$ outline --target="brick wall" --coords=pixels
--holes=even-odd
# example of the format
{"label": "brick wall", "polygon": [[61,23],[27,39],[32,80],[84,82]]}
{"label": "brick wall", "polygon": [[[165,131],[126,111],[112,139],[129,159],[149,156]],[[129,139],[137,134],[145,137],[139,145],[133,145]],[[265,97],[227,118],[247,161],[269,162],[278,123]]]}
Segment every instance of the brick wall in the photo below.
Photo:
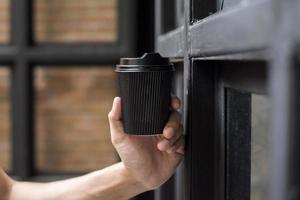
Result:
{"label": "brick wall", "polygon": [[117,40],[117,0],[36,0],[35,9],[36,13],[35,17],[36,27],[35,25],[36,40],[40,42],[76,42],[80,41],[85,42],[92,42],[96,41],[101,42],[109,42]]}
{"label": "brick wall", "polygon": [[9,23],[10,18],[9,13],[9,0],[0,0],[0,42],[8,42],[10,38],[9,35],[10,28]]}
{"label": "brick wall", "polygon": [[[62,68],[38,67],[35,71],[36,105],[35,103],[36,125],[36,156],[36,165],[38,170],[42,172],[77,172],[98,169],[116,162],[117,158],[109,138],[109,131],[107,117],[116,90],[113,71],[111,67],[102,68],[87,66],[81,68],[75,67]],[[34,28],[37,42],[114,42],[117,38],[117,0],[36,0],[35,9],[35,20],[36,24]],[[9,112],[10,108],[9,91],[9,73],[6,68],[0,68],[0,165],[6,169],[9,169],[11,149],[9,143],[10,131],[9,127],[10,123]],[[9,42],[8,7],[8,0],[0,0],[0,42]]]}
{"label": "brick wall", "polygon": [[114,72],[111,67],[105,67],[101,68],[97,67],[79,68],[78,67],[61,69],[57,68],[38,68],[35,74],[37,91],[36,96],[36,111],[37,121],[36,125],[37,139],[36,151],[37,153],[37,169],[40,171],[87,171],[104,167],[115,162],[117,158],[115,154],[109,138],[109,129],[107,115],[111,106],[112,100],[115,95],[115,85]]}
{"label": "brick wall", "polygon": [[10,141],[10,118],[10,92],[9,90],[10,86],[10,82],[9,78],[10,72],[8,68],[6,68],[0,67],[0,166],[4,167],[4,169],[9,169],[10,167],[10,154],[11,150]]}

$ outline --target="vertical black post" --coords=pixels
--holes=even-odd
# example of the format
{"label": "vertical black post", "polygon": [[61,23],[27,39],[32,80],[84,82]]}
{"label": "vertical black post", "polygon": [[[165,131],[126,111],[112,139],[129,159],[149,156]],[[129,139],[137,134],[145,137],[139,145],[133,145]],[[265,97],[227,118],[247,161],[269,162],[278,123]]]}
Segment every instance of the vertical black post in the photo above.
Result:
{"label": "vertical black post", "polygon": [[284,1],[276,0],[274,8],[275,23],[275,27],[274,31],[275,35],[272,48],[272,62],[269,70],[270,78],[269,85],[271,97],[271,133],[270,131],[271,139],[270,149],[271,155],[271,168],[270,187],[269,200],[293,200],[300,199],[300,174],[299,170],[300,164],[299,154],[300,148],[300,139],[299,134],[300,122],[299,124],[300,102],[299,76],[300,74],[298,57],[297,41],[299,45],[299,28],[296,18],[298,16],[300,3],[299,1],[288,0]]}
{"label": "vertical black post", "polygon": [[26,51],[28,46],[32,44],[32,36],[33,38],[32,29],[32,0],[11,0],[11,25],[12,45],[15,46],[18,52],[14,60],[12,71],[12,108],[13,152],[13,174],[22,179],[25,179],[31,176],[33,171],[33,154],[34,156],[33,147],[33,103],[32,72],[26,57]]}
{"label": "vertical black post", "polygon": [[208,62],[210,61],[201,61],[193,63],[191,71],[191,80],[189,94],[189,102],[187,136],[186,168],[186,200],[210,199],[214,199],[214,174],[215,170],[214,165],[215,145],[214,130],[215,120],[214,122],[215,97],[214,68]]}
{"label": "vertical black post", "polygon": [[294,55],[296,60],[292,59],[291,82],[291,94],[292,100],[291,98],[290,104],[293,108],[291,112],[291,132],[290,136],[291,136],[289,148],[289,169],[288,167],[289,173],[289,182],[290,186],[288,193],[289,200],[295,200],[300,199],[300,156],[298,156],[300,149],[300,136],[299,132],[300,128],[300,90],[299,86],[300,84],[299,78],[300,74],[300,66],[299,49]]}
{"label": "vertical black post", "polygon": [[138,56],[146,52],[150,52],[154,51],[154,39],[155,35],[154,14],[154,0],[149,0],[151,1],[137,1],[137,8],[138,6],[137,13],[137,17],[138,21],[137,26],[138,31],[137,42],[137,48]]}
{"label": "vertical black post", "polygon": [[300,198],[300,174],[299,170],[300,164],[300,160],[298,154],[300,150],[300,143],[299,130],[300,126],[299,122],[300,104],[299,106],[300,99],[299,78],[300,72],[299,67],[299,63],[295,62],[294,53],[290,45],[286,44],[281,46],[279,50],[276,51],[272,65],[270,68],[270,86],[272,103],[271,120],[271,156],[272,160],[271,167],[272,165],[271,175],[269,200],[295,200]]}
{"label": "vertical black post", "polygon": [[137,40],[138,35],[136,34],[137,32],[137,18],[136,13],[138,9],[137,8],[137,0],[118,0],[117,5],[118,3],[118,45],[116,49],[117,51],[121,51],[121,55],[125,57],[130,56],[136,56]]}

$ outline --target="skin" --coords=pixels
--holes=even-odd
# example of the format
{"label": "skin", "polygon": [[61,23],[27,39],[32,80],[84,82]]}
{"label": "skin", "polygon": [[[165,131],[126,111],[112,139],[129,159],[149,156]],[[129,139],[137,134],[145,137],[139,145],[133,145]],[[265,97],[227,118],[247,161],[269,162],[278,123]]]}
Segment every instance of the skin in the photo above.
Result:
{"label": "skin", "polygon": [[184,152],[184,139],[182,132],[181,117],[177,110],[180,106],[180,101],[177,97],[172,98],[171,106],[173,110],[165,127],[162,135],[149,137],[135,136],[128,135],[124,133],[121,115],[121,98],[115,97],[113,104],[112,109],[108,115],[111,133],[111,140],[121,159],[121,162],[101,170],[96,171],[83,176],[67,180],[48,183],[41,183],[19,182],[9,178],[0,168],[0,200],[52,200],[56,199],[73,200],[125,200],[143,192],[155,189],[168,180],[171,176],[183,158]]}

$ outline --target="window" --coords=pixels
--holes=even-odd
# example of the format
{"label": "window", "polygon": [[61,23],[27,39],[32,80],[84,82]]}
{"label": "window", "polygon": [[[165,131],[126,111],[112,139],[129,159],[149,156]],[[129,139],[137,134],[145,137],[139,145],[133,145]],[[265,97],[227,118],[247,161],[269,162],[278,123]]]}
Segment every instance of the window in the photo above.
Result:
{"label": "window", "polygon": [[117,12],[118,0],[87,0],[83,1],[79,0],[72,1],[68,0],[50,0],[52,1],[44,0],[35,0],[35,32],[36,36],[35,40],[38,42],[54,42],[58,43],[83,42],[115,42],[117,39]]}
{"label": "window", "polygon": [[175,7],[170,3],[169,10],[161,14],[166,2],[161,0],[157,0],[155,13],[157,30],[156,37],[156,50],[164,56],[170,57],[176,63],[183,62],[182,80],[176,80],[176,87],[182,89],[184,102],[183,112],[187,147],[183,170],[179,168],[174,179],[155,192],[155,200],[160,200],[164,197],[173,195],[175,200],[187,199],[192,200],[204,199],[225,200],[274,200],[299,199],[300,171],[300,160],[297,155],[300,146],[299,133],[299,63],[299,38],[292,36],[299,35],[299,29],[296,23],[299,17],[296,13],[300,2],[265,0],[261,1],[235,0],[220,0],[210,1],[200,0],[184,1],[184,22],[182,26],[176,26],[176,13],[181,4],[180,0],[174,1]]}
{"label": "window", "polygon": [[[137,50],[134,38],[136,30],[135,17],[132,13],[136,5],[130,0],[104,0],[98,1],[90,0],[84,1],[56,0],[52,1],[36,0],[0,0],[0,13],[0,42],[8,44],[0,45],[0,65],[10,68],[1,67],[0,74],[1,78],[0,85],[1,93],[0,104],[1,116],[0,129],[0,164],[15,177],[20,180],[31,180],[44,181],[58,179],[83,173],[103,167],[118,161],[118,157],[110,144],[109,133],[107,125],[107,113],[111,106],[112,98],[115,94],[114,72],[111,67],[118,62],[120,57],[136,56]],[[59,106],[59,101],[66,107]],[[96,155],[94,157],[86,156],[92,154]]]}

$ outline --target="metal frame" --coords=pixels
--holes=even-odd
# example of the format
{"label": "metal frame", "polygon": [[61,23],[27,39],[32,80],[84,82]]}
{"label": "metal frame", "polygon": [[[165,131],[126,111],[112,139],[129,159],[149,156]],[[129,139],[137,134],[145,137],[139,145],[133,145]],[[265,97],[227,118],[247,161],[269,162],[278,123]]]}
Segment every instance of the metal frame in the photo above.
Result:
{"label": "metal frame", "polygon": [[[238,115],[235,107],[229,102],[234,101],[239,105],[244,105],[246,109],[249,102],[244,95],[235,94],[229,94],[227,88],[268,95],[271,103],[270,125],[271,129],[270,134],[271,140],[270,145],[272,162],[268,163],[272,166],[269,188],[268,199],[273,200],[300,199],[300,176],[299,172],[300,160],[294,156],[299,152],[299,123],[295,122],[299,119],[299,68],[299,50],[300,30],[297,22],[300,17],[300,1],[289,0],[285,1],[277,0],[249,1],[243,3],[239,0],[219,0],[211,1],[189,0],[184,3],[184,24],[166,33],[162,32],[162,19],[170,12],[162,13],[162,0],[156,0],[156,25],[159,29],[156,34],[156,50],[165,56],[184,62],[183,80],[179,83],[184,89],[184,117],[185,131],[187,138],[187,155],[184,163],[185,167],[185,179],[175,180],[175,185],[181,185],[185,190],[184,200],[192,200],[201,198],[218,200],[237,199],[250,199],[249,191],[245,192],[247,196],[240,196],[238,190],[245,182],[237,181],[240,185],[230,184],[231,176],[229,172],[234,165],[226,165],[230,160],[231,151],[224,153],[224,148],[234,140],[238,140],[230,128],[232,116],[241,117],[241,121],[236,119],[236,123],[249,124],[249,118]],[[234,175],[247,182],[249,176],[248,172]],[[244,163],[246,172],[249,160]],[[244,154],[248,154],[249,149],[245,149]],[[230,134],[229,141],[224,140]]]}
{"label": "metal frame", "polygon": [[[75,43],[71,44],[63,43],[35,43],[33,28],[34,24],[33,17],[34,10],[33,9],[34,0],[11,0],[10,6],[11,20],[11,41],[7,44],[0,45],[0,65],[11,65],[12,99],[12,170],[11,174],[20,180],[39,179],[36,175],[34,161],[34,90],[33,86],[34,74],[34,68],[38,65],[50,65],[54,66],[63,65],[69,66],[73,64],[84,66],[85,65],[104,65],[117,63],[120,57],[135,56],[138,52],[138,47],[136,43],[136,38],[145,36],[147,34],[142,32],[140,27],[137,26],[138,22],[136,19],[137,4],[135,0],[118,0],[118,41],[110,43]],[[46,178],[42,176],[43,181]]]}

